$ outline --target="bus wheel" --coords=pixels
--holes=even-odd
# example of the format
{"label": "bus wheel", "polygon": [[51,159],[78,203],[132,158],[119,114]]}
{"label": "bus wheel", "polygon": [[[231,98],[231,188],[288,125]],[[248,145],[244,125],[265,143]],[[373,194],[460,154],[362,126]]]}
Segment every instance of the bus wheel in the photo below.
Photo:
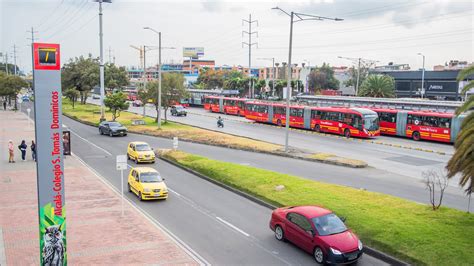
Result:
{"label": "bus wheel", "polygon": [[237,116],[241,116],[240,110],[238,111],[237,112]]}
{"label": "bus wheel", "polygon": [[280,119],[277,120],[277,124],[280,128],[282,125],[282,123]]}
{"label": "bus wheel", "polygon": [[420,140],[420,133],[416,131],[414,132],[413,132],[412,136],[413,140],[418,141]]}
{"label": "bus wheel", "polygon": [[319,133],[320,131],[321,133],[320,125],[316,124],[318,125],[315,125],[314,130],[315,131]]}
{"label": "bus wheel", "polygon": [[345,129],[344,134],[344,135],[346,138],[350,138],[351,134],[350,135],[350,130],[349,129]]}

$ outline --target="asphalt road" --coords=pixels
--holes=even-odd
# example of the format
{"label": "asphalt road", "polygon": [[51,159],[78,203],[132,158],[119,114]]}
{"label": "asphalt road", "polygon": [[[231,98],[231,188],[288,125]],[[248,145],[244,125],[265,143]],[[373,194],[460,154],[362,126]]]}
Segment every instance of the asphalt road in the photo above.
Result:
{"label": "asphalt road", "polygon": [[[443,171],[451,155],[454,151],[452,145],[430,142],[415,142],[407,139],[382,137],[380,140],[399,145],[411,145],[412,149],[407,149],[365,142],[352,139],[339,138],[334,136],[317,135],[299,131],[290,131],[290,146],[314,152],[321,152],[333,154],[347,158],[360,159],[366,161],[370,166],[384,171],[390,174],[399,175],[414,178],[413,183],[422,180],[422,172],[429,170]],[[215,114],[194,108],[192,108],[190,113],[185,117],[174,117],[168,114],[168,119],[179,122],[191,125],[237,135],[266,141],[278,144],[284,145],[284,130],[281,128],[253,123],[243,123],[244,118],[240,118],[233,116],[228,116],[217,114],[226,118],[225,127],[221,129],[217,128],[216,123]],[[416,148],[427,149],[445,152],[445,155],[416,150]],[[149,116],[156,117],[156,112],[153,107],[147,107],[146,114]],[[130,107],[129,111],[141,114],[143,113],[143,107]],[[458,177],[454,177],[450,182],[450,186],[457,187],[458,181]]]}
{"label": "asphalt road", "polygon": [[[169,198],[165,201],[140,202],[133,194],[125,192],[125,196],[174,234],[178,238],[189,246],[209,263],[220,265],[309,265],[314,264],[312,257],[291,244],[280,242],[275,240],[272,232],[268,227],[271,211],[242,197],[201,179],[167,163],[158,160],[156,164],[150,165],[160,171],[171,191]],[[96,128],[80,124],[64,117],[62,122],[72,130],[72,151],[119,190],[121,185],[119,172],[115,168],[115,156],[121,154],[125,154],[127,142],[134,140],[140,140],[147,141],[155,147],[171,147],[171,142],[167,140],[132,134],[126,137],[114,137],[100,136]],[[365,254],[359,264],[364,265],[384,265],[380,261]],[[196,145],[195,150],[204,145]],[[126,179],[123,186],[126,187]]]}

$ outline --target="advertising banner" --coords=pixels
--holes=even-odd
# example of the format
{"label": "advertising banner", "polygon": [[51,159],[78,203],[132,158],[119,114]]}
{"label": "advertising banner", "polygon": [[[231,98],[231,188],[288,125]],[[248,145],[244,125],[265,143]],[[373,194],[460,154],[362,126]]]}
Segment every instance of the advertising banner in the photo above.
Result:
{"label": "advertising banner", "polygon": [[204,48],[202,47],[183,47],[183,57],[192,57],[192,59],[197,59],[200,57],[204,56]]}
{"label": "advertising banner", "polygon": [[67,265],[66,245],[66,209],[64,189],[63,141],[62,124],[62,104],[60,58],[60,49],[59,44],[34,43],[33,48],[34,71],[35,123],[37,150],[37,178],[40,246],[40,265]]}

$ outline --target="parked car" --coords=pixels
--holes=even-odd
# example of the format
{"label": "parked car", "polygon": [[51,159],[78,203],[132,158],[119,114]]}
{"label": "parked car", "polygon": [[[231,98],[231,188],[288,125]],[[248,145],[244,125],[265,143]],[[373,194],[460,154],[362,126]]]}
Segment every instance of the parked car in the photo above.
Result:
{"label": "parked car", "polygon": [[92,97],[92,99],[100,99],[100,95],[96,94],[93,94]]}
{"label": "parked car", "polygon": [[341,219],[330,210],[315,206],[298,206],[296,207],[286,207],[275,209],[272,213],[270,223],[270,228],[274,231],[276,239],[280,241],[287,240],[291,242],[305,251],[312,254],[317,263],[321,264],[328,263],[352,263],[357,261],[363,254],[363,247],[362,243],[354,233],[344,225],[344,219]]}
{"label": "parked car", "polygon": [[102,135],[106,134],[112,137],[117,135],[126,136],[128,131],[127,128],[122,125],[118,122],[110,121],[104,121],[99,124],[99,133]]}
{"label": "parked car", "polygon": [[143,105],[142,101],[138,100],[134,100],[132,103],[132,106],[137,107],[139,107]]}
{"label": "parked car", "polygon": [[27,95],[23,95],[21,98],[23,102],[29,102],[30,100],[29,96]]}
{"label": "parked car", "polygon": [[131,169],[128,178],[128,191],[136,194],[140,200],[163,199],[167,199],[168,195],[168,190],[163,178],[161,176],[158,171],[152,168],[148,167],[136,167]]}
{"label": "parked car", "polygon": [[171,115],[178,116],[187,116],[187,112],[183,106],[179,105],[175,105],[171,106],[171,111],[170,109]]}
{"label": "parked car", "polygon": [[137,164],[141,162],[149,162],[154,163],[155,161],[155,155],[152,148],[145,142],[141,142],[135,141],[137,142],[131,142],[128,144],[127,151],[127,158],[130,160],[134,160]]}

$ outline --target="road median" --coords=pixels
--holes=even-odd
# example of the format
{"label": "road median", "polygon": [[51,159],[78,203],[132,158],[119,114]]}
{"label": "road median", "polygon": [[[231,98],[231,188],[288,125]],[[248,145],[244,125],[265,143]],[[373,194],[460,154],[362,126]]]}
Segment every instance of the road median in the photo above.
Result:
{"label": "road median", "polygon": [[[140,115],[128,112],[122,112],[116,121],[128,127],[129,132],[134,133],[166,138],[170,139],[177,136],[181,141],[185,141],[234,149],[264,153],[304,160],[355,168],[363,168],[369,165],[361,160],[341,157],[330,154],[320,153],[313,153],[297,149],[290,149],[290,152],[285,152],[283,146],[259,140],[215,131],[198,127],[172,122],[163,123],[159,130],[154,118],[148,117],[144,117]],[[67,99],[63,99],[63,114],[68,117],[82,123],[93,126],[98,126],[100,117],[99,106],[88,104],[76,104],[74,109]],[[133,120],[144,120],[144,125],[132,125]],[[110,113],[106,111],[106,117],[111,117]]]}
{"label": "road median", "polygon": [[213,160],[204,157],[178,151],[160,151],[160,157],[196,172],[206,177],[274,206],[311,205],[319,205],[333,210],[339,215],[347,218],[347,223],[361,238],[365,244],[376,249],[413,264],[444,265],[474,265],[474,259],[471,255],[471,236],[474,232],[474,215],[444,207],[437,211],[432,211],[429,206],[420,204],[388,195],[336,185],[318,182],[298,177],[247,166]]}

